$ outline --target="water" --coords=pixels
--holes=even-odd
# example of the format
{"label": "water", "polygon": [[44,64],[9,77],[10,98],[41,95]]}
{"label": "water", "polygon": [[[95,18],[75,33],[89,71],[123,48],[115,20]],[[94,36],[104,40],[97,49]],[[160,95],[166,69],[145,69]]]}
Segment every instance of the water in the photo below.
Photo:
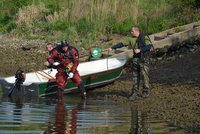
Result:
{"label": "water", "polygon": [[175,127],[170,126],[167,122],[157,119],[151,115],[143,112],[138,109],[134,108],[126,108],[118,105],[108,100],[96,100],[92,98],[89,98],[85,101],[81,100],[78,96],[66,96],[63,101],[56,101],[55,98],[49,98],[45,99],[41,98],[31,99],[25,99],[21,97],[11,99],[7,98],[2,99],[0,103],[0,134],[51,134],[49,133],[58,134],[69,134],[67,133],[76,134],[74,133],[81,134],[135,134],[147,133],[150,134],[162,134],[166,133],[175,134],[184,134],[185,132]]}

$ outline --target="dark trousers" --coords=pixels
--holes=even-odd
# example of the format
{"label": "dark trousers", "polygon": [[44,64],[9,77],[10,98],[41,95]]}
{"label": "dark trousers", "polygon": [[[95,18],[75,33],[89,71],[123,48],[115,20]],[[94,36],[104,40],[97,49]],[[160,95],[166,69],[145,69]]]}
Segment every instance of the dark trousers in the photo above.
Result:
{"label": "dark trousers", "polygon": [[140,84],[141,81],[142,83],[143,89],[149,89],[149,63],[144,61],[140,61],[142,60],[138,58],[133,58],[132,61],[133,78],[133,90],[139,90]]}

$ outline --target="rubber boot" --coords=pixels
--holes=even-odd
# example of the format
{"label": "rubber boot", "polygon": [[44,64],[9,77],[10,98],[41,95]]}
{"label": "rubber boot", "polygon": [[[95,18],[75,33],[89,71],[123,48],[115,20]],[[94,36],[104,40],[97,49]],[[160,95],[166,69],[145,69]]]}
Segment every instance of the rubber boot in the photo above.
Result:
{"label": "rubber boot", "polygon": [[149,96],[150,94],[150,90],[148,89],[143,89],[142,93],[142,97],[145,98]]}
{"label": "rubber boot", "polygon": [[132,89],[132,92],[129,98],[129,100],[134,100],[135,99],[137,95],[137,91],[134,89]]}
{"label": "rubber boot", "polygon": [[87,94],[85,90],[84,83],[82,81],[78,87],[81,92],[81,95],[82,99],[86,99]]}

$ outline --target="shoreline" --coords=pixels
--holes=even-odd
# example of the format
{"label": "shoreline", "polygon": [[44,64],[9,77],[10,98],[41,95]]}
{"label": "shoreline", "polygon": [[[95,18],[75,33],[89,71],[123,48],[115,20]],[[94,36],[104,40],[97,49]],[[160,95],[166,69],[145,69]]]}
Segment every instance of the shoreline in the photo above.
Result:
{"label": "shoreline", "polygon": [[[139,98],[134,101],[130,101],[126,98],[130,93],[132,85],[131,75],[127,75],[125,69],[123,76],[119,79],[113,83],[106,86],[89,91],[88,95],[96,97],[106,97],[114,101],[119,105],[132,107],[137,106],[143,110],[154,114],[160,118],[167,120],[172,123],[176,126],[183,128],[190,132],[200,132],[200,118],[198,118],[200,114],[200,70],[200,45],[199,40],[195,41],[191,43],[185,43],[167,48],[156,50],[156,54],[159,58],[155,62],[150,69],[151,95],[145,99]],[[1,52],[0,53],[2,60],[0,66],[0,77],[6,76],[13,75],[18,68],[22,68],[26,72],[30,72],[30,69],[40,69],[44,68],[42,64],[45,59],[47,55],[45,48],[46,46],[44,42],[39,41],[33,42],[35,41],[20,41],[14,42],[11,40],[7,39],[8,43],[12,43],[7,45],[5,40],[2,40],[6,43],[0,45]]]}
{"label": "shoreline", "polygon": [[[136,98],[136,100],[130,100],[127,98],[130,93],[132,85],[131,81],[132,82],[130,74],[124,74],[123,79],[116,81],[112,84],[105,87],[93,90],[88,93],[94,96],[100,97],[107,98],[112,100],[118,104],[123,106],[134,107],[139,107],[143,111],[153,114],[159,118],[163,119],[168,121],[174,125],[183,129],[190,132],[200,132],[200,117],[199,119],[200,111],[200,72],[196,69],[200,67],[200,51],[186,55],[184,57],[176,59],[173,61],[167,61],[153,65],[150,69],[150,73],[151,93],[149,97],[144,99],[140,97]],[[197,67],[190,68],[194,65]],[[124,78],[128,78],[125,81]],[[190,70],[187,69],[192,68]]]}

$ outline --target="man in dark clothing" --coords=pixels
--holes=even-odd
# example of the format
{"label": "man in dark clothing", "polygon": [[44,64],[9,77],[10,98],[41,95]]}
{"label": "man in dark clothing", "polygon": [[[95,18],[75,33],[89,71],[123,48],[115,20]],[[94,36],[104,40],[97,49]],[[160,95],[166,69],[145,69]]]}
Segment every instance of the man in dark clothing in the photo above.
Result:
{"label": "man in dark clothing", "polygon": [[74,47],[70,46],[68,42],[64,41],[66,42],[61,42],[61,45],[57,48],[53,50],[52,54],[48,57],[46,62],[43,64],[48,67],[54,64],[55,60],[56,59],[59,64],[58,68],[57,69],[56,80],[58,87],[58,92],[62,92],[62,95],[67,83],[67,79],[70,78],[76,85],[80,90],[82,94],[83,98],[86,98],[86,93],[84,85],[82,80],[77,69],[77,68],[79,64],[79,57],[78,52]]}
{"label": "man in dark clothing", "polygon": [[[135,99],[135,98],[140,87],[140,80],[144,81],[143,82],[142,97],[148,97],[150,93],[149,86],[149,52],[152,47],[152,45],[150,39],[142,33],[140,31],[138,27],[132,27],[131,31],[131,35],[134,37],[129,37],[122,42],[119,43],[108,49],[111,50],[119,48],[126,46],[130,46],[132,48],[133,52],[132,64],[133,76],[133,85],[132,92],[129,98],[130,99]],[[137,38],[132,38],[135,37]]]}

